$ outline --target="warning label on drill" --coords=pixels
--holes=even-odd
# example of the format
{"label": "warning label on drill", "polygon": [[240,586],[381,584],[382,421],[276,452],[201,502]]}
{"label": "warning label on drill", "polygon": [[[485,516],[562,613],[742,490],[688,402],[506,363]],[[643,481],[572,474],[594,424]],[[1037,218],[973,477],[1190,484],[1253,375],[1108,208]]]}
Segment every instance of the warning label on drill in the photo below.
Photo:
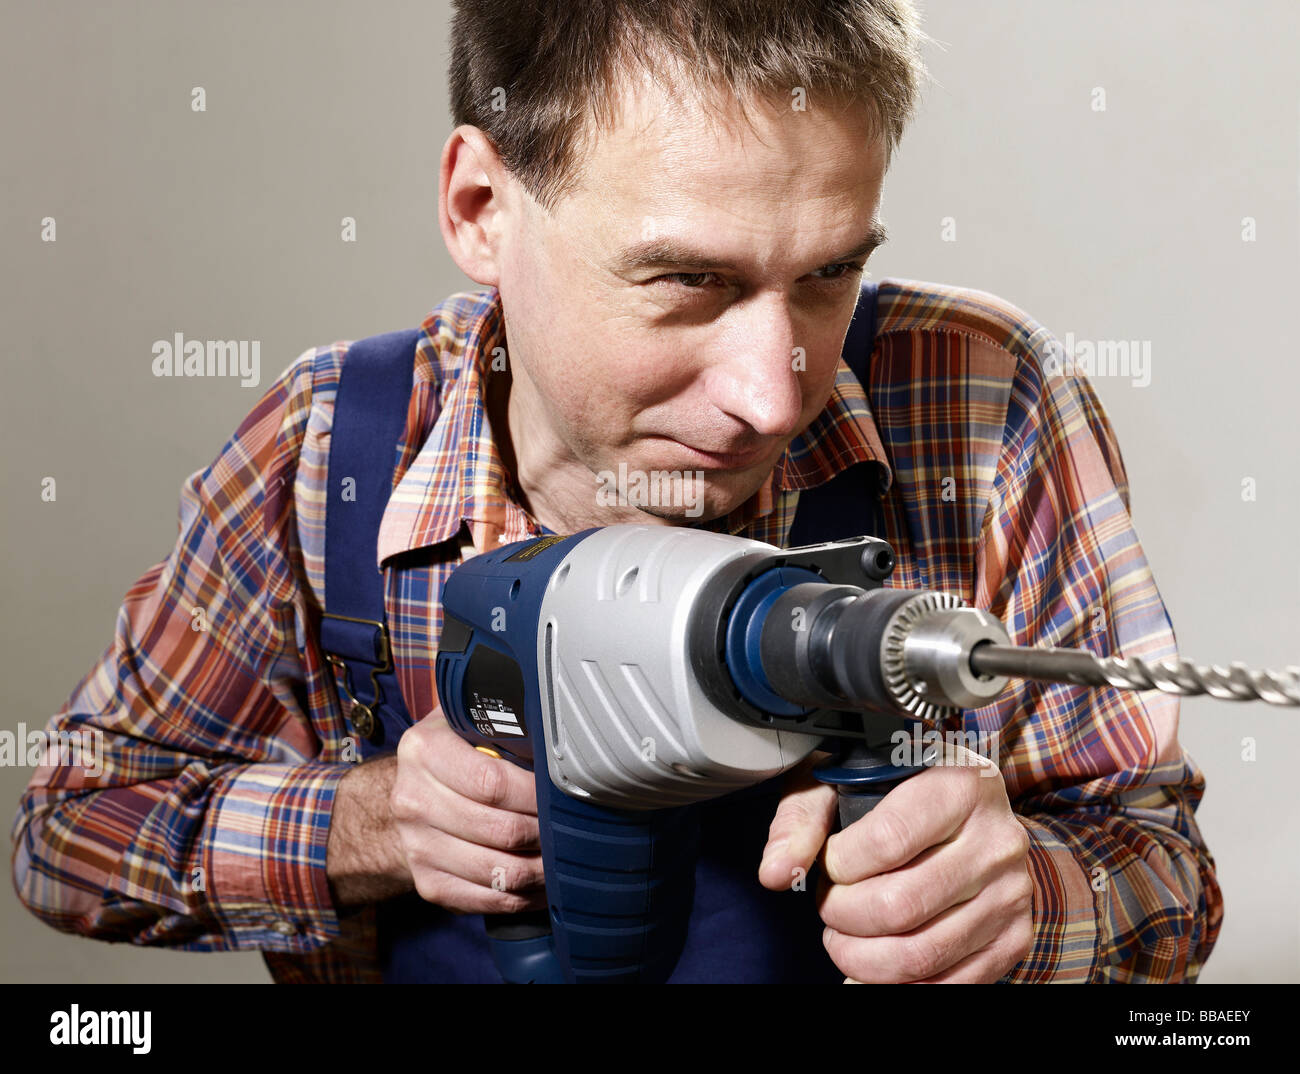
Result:
{"label": "warning label on drill", "polygon": [[519,716],[500,698],[483,696],[474,690],[468,709],[472,720],[479,733],[487,737],[498,735],[510,735],[525,737],[526,733]]}
{"label": "warning label on drill", "polygon": [[565,535],[551,535],[538,538],[507,558],[505,562],[514,561],[523,561],[531,559],[552,545],[567,539]]}

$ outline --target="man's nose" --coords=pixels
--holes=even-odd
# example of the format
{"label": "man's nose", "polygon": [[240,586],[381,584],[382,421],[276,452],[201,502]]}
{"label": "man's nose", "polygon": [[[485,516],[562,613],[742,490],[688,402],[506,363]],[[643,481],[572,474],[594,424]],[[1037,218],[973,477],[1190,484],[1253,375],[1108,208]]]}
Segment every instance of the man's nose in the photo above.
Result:
{"label": "man's nose", "polygon": [[803,379],[807,374],[806,348],[801,348],[787,310],[769,307],[745,319],[736,327],[728,357],[710,371],[710,399],[716,407],[751,426],[760,435],[773,437],[793,435],[797,431],[803,406]]}

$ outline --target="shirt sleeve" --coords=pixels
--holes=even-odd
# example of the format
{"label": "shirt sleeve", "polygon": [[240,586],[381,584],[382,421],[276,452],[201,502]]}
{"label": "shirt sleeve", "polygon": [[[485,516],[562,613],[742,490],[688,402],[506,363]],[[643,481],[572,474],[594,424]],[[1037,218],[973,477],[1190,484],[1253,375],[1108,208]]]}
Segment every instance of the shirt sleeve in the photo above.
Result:
{"label": "shirt sleeve", "polygon": [[[1012,805],[1029,834],[1036,943],[1006,981],[1194,981],[1216,941],[1223,913],[1215,867],[1193,816],[1205,788],[1203,774],[1178,742],[1179,699],[1159,692],[1130,692],[1013,680],[997,702],[970,715],[981,733],[990,732]],[[1082,647],[1102,655],[1139,656],[1155,661],[1177,653],[1174,632],[1130,518],[1129,487],[1118,444],[1098,398],[1086,378],[1047,374],[1042,363],[1025,357],[1017,365],[998,464],[976,551],[975,603],[1002,619],[1015,645]]]}
{"label": "shirt sleeve", "polygon": [[46,730],[82,747],[76,764],[52,748],[24,791],[12,829],[14,885],[29,911],[57,929],[105,940],[197,950],[259,949],[289,953],[314,950],[340,934],[326,873],[327,838],[336,789],[350,766],[333,745],[344,733],[323,674],[301,586],[293,503],[296,465],[315,390],[336,387],[335,348],[322,348],[302,354],[258,402],[211,465],[188,478],[181,491],[178,538],[169,556],[135,582],[117,615],[113,641]]}

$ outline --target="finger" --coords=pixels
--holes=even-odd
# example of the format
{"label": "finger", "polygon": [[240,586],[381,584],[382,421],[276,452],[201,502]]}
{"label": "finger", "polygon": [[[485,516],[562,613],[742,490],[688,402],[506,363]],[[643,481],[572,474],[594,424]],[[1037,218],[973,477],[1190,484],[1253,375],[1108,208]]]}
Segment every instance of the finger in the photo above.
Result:
{"label": "finger", "polygon": [[1001,980],[1029,955],[1033,948],[1034,932],[1031,913],[1019,917],[1015,924],[1002,931],[992,943],[971,954],[953,966],[918,983],[991,983]]}
{"label": "finger", "polygon": [[827,874],[835,884],[851,884],[901,867],[929,848],[952,838],[978,802],[978,774],[976,769],[930,768],[906,780],[891,790],[872,811],[827,840],[824,859]]}
{"label": "finger", "polygon": [[429,829],[407,847],[407,862],[446,872],[478,885],[509,892],[523,893],[542,887],[544,883],[543,861],[540,854],[516,854],[477,845],[436,829]]}
{"label": "finger", "polygon": [[408,744],[413,735],[408,731],[399,742],[399,769],[390,798],[391,813],[400,826],[409,825],[418,832],[436,829],[478,845],[518,853],[540,848],[539,825],[535,815],[493,808],[457,793],[443,783],[416,759],[427,746],[416,742]]}
{"label": "finger", "polygon": [[434,779],[427,787],[428,803],[425,813],[430,827],[482,847],[515,853],[525,853],[540,848],[540,825],[535,815],[488,806],[460,794]]}
{"label": "finger", "polygon": [[771,890],[786,890],[797,877],[805,876],[820,852],[833,825],[836,808],[836,788],[819,783],[812,775],[810,767],[805,766],[802,770],[797,770],[789,777],[769,830],[769,837],[759,869],[760,884]]}
{"label": "finger", "polygon": [[854,936],[865,937],[902,934],[918,928],[949,908],[973,898],[987,882],[984,870],[971,859],[971,849],[960,839],[923,852],[905,866],[853,884],[828,884],[819,890],[819,913],[824,923],[839,932]]}
{"label": "finger", "polygon": [[1022,958],[1014,944],[999,939],[968,956],[950,968],[940,973],[912,983],[923,984],[972,984],[995,983],[1005,976]]}
{"label": "finger", "polygon": [[[414,735],[409,732],[399,741],[399,756],[430,772],[442,783],[455,792],[482,804],[514,812],[537,814],[535,775],[511,762],[491,756],[475,749],[444,722],[434,721]],[[434,720],[432,714],[425,720]]]}
{"label": "finger", "polygon": [[824,945],[838,968],[854,981],[874,983],[899,983],[917,981],[940,974],[990,943],[1005,929],[1013,927],[1019,915],[1006,906],[997,890],[985,889],[980,895],[948,909],[917,930],[897,936],[854,937],[827,927],[823,936]]}
{"label": "finger", "polygon": [[434,870],[418,870],[415,875],[416,889],[421,898],[458,914],[511,914],[546,908],[547,902],[545,890],[524,893],[501,891],[473,883],[451,874]]}

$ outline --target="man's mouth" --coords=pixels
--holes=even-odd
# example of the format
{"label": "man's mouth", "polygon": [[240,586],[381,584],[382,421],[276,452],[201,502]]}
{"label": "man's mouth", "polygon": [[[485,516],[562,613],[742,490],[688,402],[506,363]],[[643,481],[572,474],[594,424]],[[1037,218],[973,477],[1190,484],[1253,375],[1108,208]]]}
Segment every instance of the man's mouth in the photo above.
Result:
{"label": "man's mouth", "polygon": [[718,469],[740,469],[757,463],[767,451],[763,446],[754,447],[738,451],[715,451],[686,444],[680,441],[673,441],[693,456],[696,466],[707,466]]}

